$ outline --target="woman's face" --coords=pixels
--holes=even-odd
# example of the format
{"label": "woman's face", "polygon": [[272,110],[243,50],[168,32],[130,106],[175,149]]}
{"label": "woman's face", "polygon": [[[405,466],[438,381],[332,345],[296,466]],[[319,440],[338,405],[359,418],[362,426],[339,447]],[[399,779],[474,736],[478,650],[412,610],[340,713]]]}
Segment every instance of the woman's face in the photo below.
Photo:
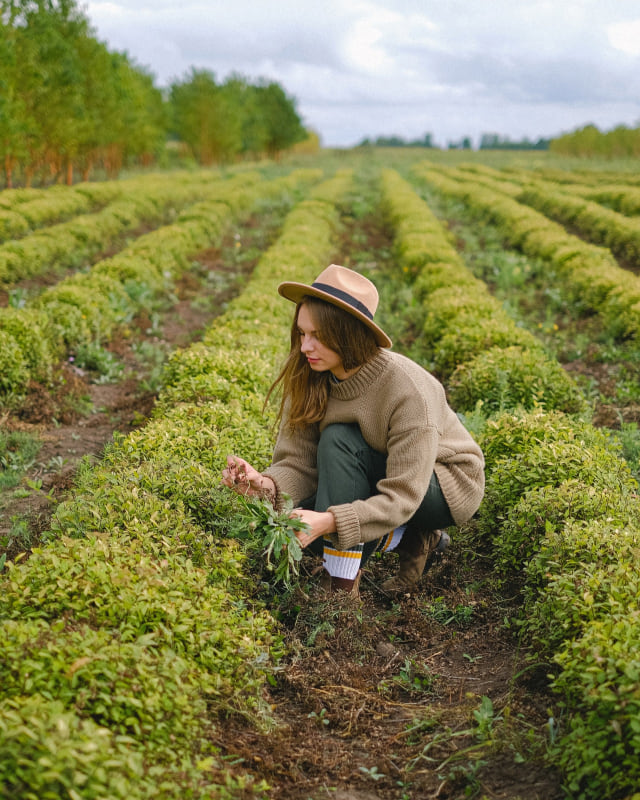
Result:
{"label": "woman's face", "polygon": [[356,372],[358,367],[346,373],[340,356],[321,342],[318,337],[318,333],[309,310],[306,305],[302,304],[299,309],[297,324],[300,340],[300,350],[306,357],[310,367],[313,371],[320,372],[330,371],[335,377],[341,380]]}

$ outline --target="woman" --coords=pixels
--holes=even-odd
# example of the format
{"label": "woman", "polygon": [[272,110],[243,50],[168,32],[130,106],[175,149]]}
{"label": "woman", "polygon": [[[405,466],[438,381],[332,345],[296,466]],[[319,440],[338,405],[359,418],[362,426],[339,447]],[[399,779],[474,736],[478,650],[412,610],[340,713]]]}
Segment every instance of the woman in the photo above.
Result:
{"label": "woman", "polygon": [[413,590],[431,556],[445,549],[450,537],[442,529],[467,522],[478,509],[484,492],[484,460],[481,450],[447,403],[443,385],[412,360],[391,351],[391,340],[373,320],[379,297],[373,282],[344,266],[330,265],[312,285],[286,281],[277,288],[280,295],[296,303],[289,355],[269,394],[277,387],[282,387],[278,434],[271,466],[262,474],[238,456],[228,456],[222,483],[242,493],[268,495],[276,505],[286,493],[298,507],[295,512],[309,527],[297,534],[302,546],[324,554],[324,585],[357,594],[361,568],[375,549],[397,550],[400,556],[399,573],[382,584],[383,590],[390,593]]}

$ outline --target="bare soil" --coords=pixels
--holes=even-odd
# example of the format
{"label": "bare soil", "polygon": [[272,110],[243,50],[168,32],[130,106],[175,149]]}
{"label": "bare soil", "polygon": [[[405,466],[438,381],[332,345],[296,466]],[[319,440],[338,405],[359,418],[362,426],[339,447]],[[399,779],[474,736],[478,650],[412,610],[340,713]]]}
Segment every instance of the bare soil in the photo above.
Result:
{"label": "bare soil", "polygon": [[[494,595],[481,566],[469,570],[462,547],[453,549],[424,576],[417,591],[394,599],[386,595],[379,586],[396,566],[394,554],[388,554],[366,566],[359,601],[342,594],[327,596],[311,577],[291,600],[291,617],[283,621],[288,655],[268,697],[279,725],[263,733],[237,720],[222,722],[216,744],[232,762],[266,780],[273,789],[269,797],[287,800],[334,798],[349,800],[480,797],[531,800],[559,800],[564,796],[559,775],[544,762],[545,736],[549,716],[545,666],[533,663],[502,624],[508,606]],[[485,736],[476,717],[484,696],[491,699],[493,709]]]}

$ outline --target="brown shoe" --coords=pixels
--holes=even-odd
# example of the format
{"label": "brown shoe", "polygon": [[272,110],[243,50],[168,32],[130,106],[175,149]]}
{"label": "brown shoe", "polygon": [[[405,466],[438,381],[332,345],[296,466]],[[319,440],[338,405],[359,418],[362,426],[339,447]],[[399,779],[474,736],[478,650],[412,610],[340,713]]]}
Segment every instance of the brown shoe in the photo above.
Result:
{"label": "brown shoe", "polygon": [[359,570],[355,579],[350,579],[333,577],[324,569],[320,579],[320,584],[323,589],[329,593],[333,593],[338,591],[345,592],[354,599],[359,599],[359,586],[361,578],[362,570]]}
{"label": "brown shoe", "polygon": [[429,567],[437,554],[444,552],[451,540],[445,531],[436,530],[423,532],[419,531],[407,530],[396,550],[400,558],[399,571],[397,575],[383,582],[382,587],[383,591],[392,593],[396,592],[409,591],[415,588],[423,573],[428,561]]}

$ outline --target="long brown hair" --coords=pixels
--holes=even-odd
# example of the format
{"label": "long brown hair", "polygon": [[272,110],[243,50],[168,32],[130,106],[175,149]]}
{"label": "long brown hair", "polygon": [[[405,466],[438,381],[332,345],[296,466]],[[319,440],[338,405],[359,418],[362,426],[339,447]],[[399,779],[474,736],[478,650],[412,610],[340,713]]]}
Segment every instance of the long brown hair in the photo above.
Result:
{"label": "long brown hair", "polygon": [[330,372],[316,372],[311,369],[305,355],[301,352],[298,317],[301,306],[306,305],[313,320],[319,340],[341,358],[344,369],[348,371],[362,365],[375,356],[379,349],[373,331],[351,314],[334,305],[316,297],[305,295],[297,305],[291,329],[291,345],[289,354],[278,376],[270,388],[265,403],[269,400],[273,392],[279,387],[282,393],[277,422],[283,421],[286,407],[287,421],[291,428],[305,427],[320,421],[324,416],[329,396],[331,376]]}

